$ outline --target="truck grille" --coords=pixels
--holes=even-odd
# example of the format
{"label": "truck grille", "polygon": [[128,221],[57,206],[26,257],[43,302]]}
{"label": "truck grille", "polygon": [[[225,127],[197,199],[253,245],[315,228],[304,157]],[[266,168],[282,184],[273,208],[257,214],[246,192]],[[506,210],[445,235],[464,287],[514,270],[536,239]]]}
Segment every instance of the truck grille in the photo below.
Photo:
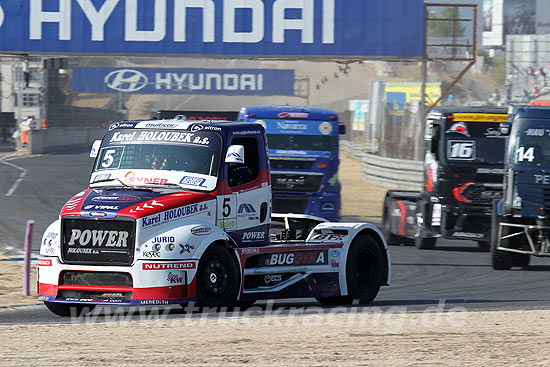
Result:
{"label": "truck grille", "polygon": [[66,217],[62,219],[62,258],[65,263],[72,264],[113,265],[131,265],[134,257],[135,237],[135,220],[131,219],[101,220]]}
{"label": "truck grille", "polygon": [[313,161],[305,161],[276,159],[272,158],[270,161],[271,169],[278,169],[282,170],[289,169],[303,170],[307,170],[312,169]]}
{"label": "truck grille", "polygon": [[323,175],[291,174],[293,173],[283,173],[271,172],[272,182],[272,189],[275,191],[285,191],[308,192],[318,192],[322,181]]}
{"label": "truck grille", "polygon": [[133,283],[131,275],[129,273],[109,272],[74,271],[64,271],[61,276],[60,283],[62,285],[84,285],[107,286],[132,287]]}
{"label": "truck grille", "polygon": [[502,188],[498,187],[487,187],[482,184],[474,184],[469,186],[464,190],[463,195],[475,205],[490,205],[493,199],[498,199],[502,198]]}
{"label": "truck grille", "polygon": [[306,212],[308,202],[308,198],[300,198],[278,197],[273,197],[273,213],[287,213],[302,214]]}

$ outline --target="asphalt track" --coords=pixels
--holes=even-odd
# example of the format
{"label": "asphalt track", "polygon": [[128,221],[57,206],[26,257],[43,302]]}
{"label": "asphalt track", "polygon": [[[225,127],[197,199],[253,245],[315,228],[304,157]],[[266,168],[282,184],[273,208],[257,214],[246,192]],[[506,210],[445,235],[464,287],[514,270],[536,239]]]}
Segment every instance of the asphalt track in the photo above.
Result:
{"label": "asphalt track", "polygon": [[[383,288],[373,304],[365,307],[351,306],[348,310],[354,312],[416,312],[457,309],[482,310],[550,309],[550,259],[532,259],[530,266],[523,270],[495,271],[491,268],[489,254],[478,251],[475,243],[470,241],[440,241],[434,250],[419,250],[410,246],[394,246],[390,248],[392,260],[392,286]],[[10,159],[0,158],[0,245],[14,247],[10,251],[15,254],[22,249],[26,219],[33,219],[36,223],[32,248],[37,252],[41,235],[49,223],[56,219],[64,202],[87,186],[92,161],[85,152],[68,153]],[[0,324],[72,322],[52,315],[43,305],[0,312]],[[276,301],[273,305],[259,302],[260,308],[255,308],[248,313],[253,316],[260,316],[271,313],[285,315],[294,308],[315,307],[319,305],[312,299]],[[125,310],[124,319],[139,320],[163,311],[147,308]],[[165,318],[204,317],[201,313],[192,313],[175,306]],[[114,306],[110,308],[98,308],[94,311],[95,321],[113,320]],[[5,196],[25,170],[26,173],[10,196]],[[207,317],[219,317],[219,313],[210,310]],[[325,307],[322,312],[331,313],[335,308]]]}

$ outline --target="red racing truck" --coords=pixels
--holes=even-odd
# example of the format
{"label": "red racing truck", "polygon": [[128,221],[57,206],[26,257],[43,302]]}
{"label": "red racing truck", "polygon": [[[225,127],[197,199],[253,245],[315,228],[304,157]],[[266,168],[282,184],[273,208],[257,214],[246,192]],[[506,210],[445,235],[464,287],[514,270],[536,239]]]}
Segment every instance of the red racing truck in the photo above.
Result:
{"label": "red racing truck", "polygon": [[355,299],[368,304],[375,298],[381,286],[389,285],[391,276],[389,252],[382,234],[374,225],[363,223],[330,223],[305,215],[272,214],[271,184],[265,130],[260,124],[171,120],[118,122],[111,125],[102,140],[94,143],[90,156],[96,157],[88,188],[76,194],[63,206],[58,220],[50,225],[43,236],[38,263],[38,296],[53,313],[63,316],[89,311],[98,304],[139,305],[187,304],[192,301],[211,307],[249,304],[260,299],[313,297],[325,304],[346,304]]}

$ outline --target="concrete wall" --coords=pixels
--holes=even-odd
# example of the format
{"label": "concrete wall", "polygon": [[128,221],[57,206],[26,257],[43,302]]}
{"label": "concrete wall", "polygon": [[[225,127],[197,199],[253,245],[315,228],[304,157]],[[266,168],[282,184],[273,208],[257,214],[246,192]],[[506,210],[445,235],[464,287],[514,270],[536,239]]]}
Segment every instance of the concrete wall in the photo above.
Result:
{"label": "concrete wall", "polygon": [[75,149],[90,148],[95,140],[102,138],[105,132],[105,128],[50,128],[42,130],[32,130],[30,134],[29,145],[28,150],[29,154],[37,154],[73,150]]}

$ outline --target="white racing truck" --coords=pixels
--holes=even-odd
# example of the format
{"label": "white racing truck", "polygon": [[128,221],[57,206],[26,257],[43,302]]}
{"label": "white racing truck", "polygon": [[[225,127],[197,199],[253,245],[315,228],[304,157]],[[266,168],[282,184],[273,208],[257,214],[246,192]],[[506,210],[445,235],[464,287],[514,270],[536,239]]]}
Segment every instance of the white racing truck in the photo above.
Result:
{"label": "white racing truck", "polygon": [[271,214],[271,184],[265,130],[260,124],[221,122],[216,123],[175,120],[122,122],[111,124],[102,141],[95,141],[90,156],[96,157],[88,188],[72,197],[62,208],[59,219],[50,225],[43,236],[38,264],[38,297],[55,314],[62,316],[91,311],[97,304],[148,305],[186,304],[192,301],[211,307],[250,304],[259,299],[303,297],[314,297],[323,304],[349,304],[354,298],[364,303],[372,303],[382,285],[389,285],[391,276],[389,252],[384,238],[374,225],[363,223],[328,223],[319,218],[303,215]]}

